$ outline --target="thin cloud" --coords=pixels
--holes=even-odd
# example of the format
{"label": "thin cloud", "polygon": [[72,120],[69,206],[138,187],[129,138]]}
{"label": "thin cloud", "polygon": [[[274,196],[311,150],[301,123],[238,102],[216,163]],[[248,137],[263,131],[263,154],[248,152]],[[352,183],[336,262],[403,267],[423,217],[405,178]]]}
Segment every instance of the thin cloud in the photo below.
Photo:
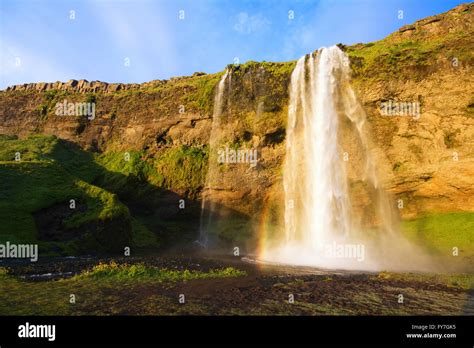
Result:
{"label": "thin cloud", "polygon": [[233,27],[235,31],[244,34],[250,34],[256,32],[262,31],[270,27],[272,23],[268,19],[263,16],[259,14],[253,16],[249,16],[248,12],[240,12],[236,17],[236,22]]}

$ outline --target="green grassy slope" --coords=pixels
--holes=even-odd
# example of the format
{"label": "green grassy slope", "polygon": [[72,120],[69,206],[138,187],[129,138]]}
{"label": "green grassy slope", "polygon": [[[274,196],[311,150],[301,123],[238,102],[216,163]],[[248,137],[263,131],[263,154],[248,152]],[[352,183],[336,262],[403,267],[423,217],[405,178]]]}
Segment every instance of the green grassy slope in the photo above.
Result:
{"label": "green grassy slope", "polygon": [[[474,261],[474,213],[468,212],[455,212],[447,213],[429,214],[413,220],[403,221],[402,225],[405,235],[411,240],[422,246],[435,255],[444,256],[451,259],[456,258],[462,260],[470,259]],[[458,255],[454,256],[452,251],[458,251]]]}
{"label": "green grassy slope", "polygon": [[[156,248],[164,243],[171,244],[190,237],[192,225],[199,216],[193,205],[204,183],[208,159],[208,148],[187,146],[166,147],[153,156],[148,156],[146,151],[110,151],[102,153],[94,153],[85,151],[75,144],[52,136],[35,135],[25,139],[0,135],[0,175],[3,183],[0,187],[0,242],[39,242],[44,251],[50,253],[55,250],[63,254],[102,251],[121,251],[125,245]],[[178,210],[179,199],[186,199],[186,209]],[[56,234],[54,238],[44,238],[41,232]],[[69,209],[71,199],[75,199],[76,209]],[[176,218],[180,213],[182,218]]]}
{"label": "green grassy slope", "polygon": [[[153,239],[148,230],[132,219],[129,209],[119,200],[117,195],[91,183],[94,179],[106,171],[93,161],[93,155],[82,151],[77,147],[53,137],[43,136],[33,136],[24,140],[19,140],[9,137],[0,137],[0,176],[2,180],[0,195],[0,242],[23,243],[39,242],[44,254],[57,252],[65,254],[104,251],[121,251],[125,246],[134,244],[132,232],[136,232],[136,243],[143,243],[143,239],[153,244]],[[45,221],[45,232],[49,228],[58,232],[53,238],[41,238],[41,221]],[[71,200],[75,201],[76,208],[70,209]],[[20,158],[15,159],[16,153],[20,154]]]}

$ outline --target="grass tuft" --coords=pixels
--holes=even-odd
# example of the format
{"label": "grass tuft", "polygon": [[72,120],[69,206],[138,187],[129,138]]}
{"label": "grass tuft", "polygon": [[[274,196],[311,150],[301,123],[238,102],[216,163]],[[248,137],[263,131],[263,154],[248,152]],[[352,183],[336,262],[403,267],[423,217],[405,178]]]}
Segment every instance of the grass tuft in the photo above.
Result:
{"label": "grass tuft", "polygon": [[110,280],[126,280],[131,279],[148,280],[156,282],[168,282],[187,281],[197,279],[220,278],[245,276],[246,272],[230,267],[212,270],[208,272],[188,270],[172,270],[164,268],[150,267],[143,264],[119,264],[114,261],[109,263],[101,263],[93,267],[92,270],[86,271],[76,277],[77,279],[88,278]]}

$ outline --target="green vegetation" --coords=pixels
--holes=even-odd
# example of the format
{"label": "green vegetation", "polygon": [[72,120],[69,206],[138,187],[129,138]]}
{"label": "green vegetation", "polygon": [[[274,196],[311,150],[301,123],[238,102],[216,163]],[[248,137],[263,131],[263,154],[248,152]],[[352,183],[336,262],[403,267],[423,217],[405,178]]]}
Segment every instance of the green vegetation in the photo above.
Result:
{"label": "green vegetation", "polygon": [[[191,197],[196,197],[200,189],[204,184],[208,161],[208,147],[193,147],[182,145],[183,146],[164,149],[153,158],[146,158],[146,153],[142,151],[118,152],[109,152],[95,156],[95,161],[106,169],[111,172],[123,174],[123,176],[112,176],[104,179],[104,185],[116,191],[127,186],[131,179],[147,182],[153,186],[178,192],[182,192]],[[151,187],[144,185],[134,188],[140,191],[135,194],[142,196]]]}
{"label": "green vegetation", "polygon": [[474,234],[471,232],[474,231],[474,213],[468,212],[457,212],[455,213],[440,213],[427,215],[416,219],[403,222],[403,226],[404,232],[408,238],[417,242],[417,244],[422,245],[432,252],[443,255],[452,255],[453,247],[459,248],[459,258],[470,258],[474,257]]}
{"label": "green vegetation", "polygon": [[0,149],[0,160],[2,163],[15,161],[15,154],[18,152],[21,156],[21,161],[39,161],[44,160],[43,154],[46,153],[52,152],[55,145],[56,145],[57,139],[53,137],[48,137],[32,135],[28,139],[20,140],[16,138],[10,137],[3,135],[0,139],[1,144]]}
{"label": "green vegetation", "polygon": [[[7,269],[0,268],[0,315],[167,315],[184,314],[283,315],[396,315],[437,314],[441,315],[472,314],[469,292],[473,289],[474,275],[405,274],[386,272],[377,274],[337,275],[324,275],[278,276],[261,274],[264,281],[247,283],[248,279],[233,279],[247,276],[246,272],[231,267],[204,271],[196,271],[185,268],[180,270],[162,268],[140,264],[122,264],[112,262],[98,265],[71,278],[54,281],[33,282],[21,280],[9,274]],[[178,297],[184,288],[200,290],[184,292],[195,294],[186,298],[185,304],[179,304]],[[288,297],[289,292],[296,294],[294,303],[290,304],[280,299]],[[399,293],[404,293],[405,302],[402,307],[397,301]],[[231,285],[241,281],[246,286],[229,289]],[[70,303],[70,294],[75,294],[75,303]]]}
{"label": "green vegetation", "polygon": [[255,237],[252,232],[254,228],[251,221],[240,216],[236,216],[228,215],[225,219],[221,219],[210,224],[209,229],[210,233],[214,233],[211,231],[218,231],[219,238],[225,241],[232,242],[241,242],[248,241],[250,238]]}
{"label": "green vegetation", "polygon": [[86,98],[86,103],[96,103],[97,99],[97,96],[95,94],[91,93],[89,93]]}
{"label": "green vegetation", "polygon": [[265,61],[261,62],[249,61],[244,64],[239,64],[235,65],[231,64],[226,67],[231,71],[231,73],[233,78],[238,79],[243,77],[246,75],[253,78],[263,73],[265,76],[266,87],[270,93],[263,97],[267,99],[267,104],[275,103],[274,96],[282,96],[287,94],[287,85],[290,79],[291,74],[296,64],[296,61],[282,62],[267,62]]}
{"label": "green vegetation", "polygon": [[382,40],[365,44],[358,44],[350,46],[341,45],[351,59],[351,66],[354,76],[363,80],[372,78],[385,79],[391,76],[400,79],[408,78],[414,80],[418,80],[433,72],[432,65],[443,60],[447,62],[454,58],[467,64],[472,64],[472,41],[468,32],[457,31],[438,37],[431,37],[428,41],[423,30],[416,30],[409,40],[400,38],[397,32]]}
{"label": "green vegetation", "polygon": [[135,246],[141,248],[149,247],[154,248],[159,247],[159,243],[156,236],[145,224],[141,222],[139,218],[132,218],[133,244]]}
{"label": "green vegetation", "polygon": [[268,62],[264,61],[260,62],[253,61],[249,61],[243,64],[228,64],[227,69],[231,70],[234,75],[240,73],[244,74],[248,72],[252,72],[258,69],[263,69],[267,72],[275,76],[283,75],[284,76],[290,76],[296,64],[296,61],[282,62]]}
{"label": "green vegetation", "polygon": [[[423,67],[428,65],[428,61],[432,58],[433,51],[437,45],[431,41],[420,42],[408,41],[397,43],[390,42],[387,39],[368,44],[361,44],[348,47],[345,51],[351,59],[351,66],[354,76],[359,76],[366,78],[377,75],[387,77],[387,75],[393,76],[395,75],[400,76],[407,73],[411,74],[413,78],[423,71]],[[406,67],[416,67],[416,70],[410,69]]]}
{"label": "green vegetation", "polygon": [[218,74],[198,76],[188,80],[187,81],[192,89],[193,87],[193,91],[187,95],[184,99],[189,106],[194,109],[200,110],[201,112],[209,114],[212,113],[213,102],[214,102],[215,89],[217,85],[220,80],[223,73]]}
{"label": "green vegetation", "polygon": [[[142,264],[132,265],[117,264],[113,262],[108,264],[101,264],[72,278],[55,281],[35,282],[22,281],[8,274],[6,269],[0,268],[0,315],[102,315],[132,313],[137,309],[142,314],[153,314],[170,315],[179,312],[179,305],[177,301],[157,292],[156,287],[161,285],[168,287],[178,283],[200,279],[209,279],[246,276],[245,272],[234,268],[212,269],[207,272],[186,270],[172,270],[146,266]],[[76,296],[76,304],[69,303],[71,292]],[[134,296],[134,305],[130,306],[130,295]],[[187,305],[188,309],[194,308]]]}
{"label": "green vegetation", "polygon": [[440,284],[445,286],[467,290],[474,289],[474,275],[464,274],[451,275],[437,274],[424,274],[406,273],[380,272],[377,277],[378,279],[387,280],[397,280],[404,281],[419,282],[433,284]]}
{"label": "green vegetation", "polygon": [[[57,138],[36,136],[23,140],[0,140],[0,174],[3,184],[0,193],[0,240],[14,242],[37,242],[39,238],[38,222],[41,226],[40,220],[35,220],[34,215],[41,211],[43,217],[47,215],[51,234],[58,232],[52,226],[56,223],[60,224],[62,230],[78,236],[74,239],[75,245],[63,245],[63,251],[79,250],[87,246],[93,251],[118,249],[118,244],[128,241],[130,232],[129,221],[130,217],[128,209],[119,201],[115,195],[99,187],[90,184],[82,180],[53,156],[59,145]],[[63,240],[59,233],[50,241],[42,241],[39,246],[46,249],[58,247],[54,240]],[[74,201],[78,208],[70,209],[70,200]],[[105,236],[113,230],[114,234],[110,241]],[[15,153],[20,153],[20,161],[15,161]],[[57,214],[63,217],[57,221]],[[78,166],[78,173],[82,170]]]}
{"label": "green vegetation", "polygon": [[159,96],[159,100],[155,103],[155,108],[163,115],[175,114],[182,106],[187,111],[197,112],[203,114],[211,114],[214,100],[214,95],[215,89],[223,73],[210,74],[196,75],[171,79],[164,81],[158,81],[149,85],[136,89],[123,90],[113,93],[115,99],[127,101],[126,106],[131,108],[138,104],[150,95]]}
{"label": "green vegetation", "polygon": [[[106,171],[95,162],[92,154],[86,153],[74,145],[50,136],[32,136],[27,139],[21,140],[4,137],[0,138],[0,173],[3,184],[0,191],[0,241],[21,242],[39,242],[42,254],[56,252],[67,254],[80,252],[85,250],[89,252],[123,250],[123,245],[133,245],[131,233],[135,233],[139,243],[148,240],[153,245],[151,233],[137,222],[132,223],[129,210],[114,193],[93,184],[94,180],[101,175],[106,175]],[[74,199],[75,209],[69,206]],[[19,161],[15,161],[16,154],[20,154]],[[49,238],[42,237],[43,233],[49,234]]]}
{"label": "green vegetation", "polygon": [[[88,248],[92,251],[101,251],[111,245],[111,250],[119,250],[118,245],[130,245],[142,247],[158,247],[157,236],[175,241],[192,232],[186,226],[193,222],[185,219],[179,224],[172,224],[154,215],[153,207],[169,203],[161,199],[167,191],[180,193],[184,197],[196,198],[204,184],[208,160],[208,147],[192,147],[183,145],[179,147],[165,147],[152,158],[144,151],[131,151],[109,152],[100,154],[85,152],[75,144],[49,136],[35,135],[26,139],[4,136],[0,137],[0,174],[4,183],[0,190],[0,241],[22,242],[40,241],[43,255],[53,249],[62,254],[77,253]],[[77,209],[69,209],[70,199],[75,199]],[[46,230],[51,230],[49,240],[44,238]],[[172,204],[177,206],[178,198]],[[19,161],[14,160],[19,155]]]}
{"label": "green vegetation", "polygon": [[246,276],[246,273],[231,267],[215,270],[211,270],[208,272],[184,270],[183,271],[166,269],[145,266],[144,264],[119,264],[112,262],[110,263],[103,263],[96,265],[92,270],[82,273],[74,278],[79,279],[87,278],[118,281],[123,280],[135,280],[159,282],[167,282],[186,281],[198,279]]}
{"label": "green vegetation", "polygon": [[204,184],[207,171],[208,159],[208,146],[200,148],[183,145],[177,148],[172,148],[163,153],[164,154],[155,160],[155,170],[160,173],[155,182],[158,186],[179,191],[184,192],[191,197],[196,197]]}
{"label": "green vegetation", "polygon": [[70,99],[72,95],[68,91],[60,90],[49,90],[43,92],[43,102],[39,105],[37,109],[42,120],[47,119],[48,115],[54,112],[56,104],[63,101],[66,98]]}

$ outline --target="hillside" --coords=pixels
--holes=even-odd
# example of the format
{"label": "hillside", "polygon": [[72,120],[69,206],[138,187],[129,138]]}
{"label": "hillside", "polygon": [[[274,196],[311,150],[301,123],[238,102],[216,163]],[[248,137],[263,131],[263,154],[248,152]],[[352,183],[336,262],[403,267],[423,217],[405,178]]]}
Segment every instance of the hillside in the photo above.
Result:
{"label": "hillside", "polygon": [[[200,205],[208,164],[215,88],[224,72],[214,74],[197,73],[192,76],[138,84],[112,84],[83,81],[28,84],[10,87],[0,93],[0,171],[6,180],[0,191],[0,240],[41,240],[49,252],[67,254],[86,250],[117,251],[124,245],[163,247],[194,240],[199,228]],[[382,185],[393,195],[394,201],[402,198],[404,205],[400,212],[407,235],[421,240],[436,252],[448,253],[454,244],[467,253],[473,250],[472,224],[474,213],[474,73],[473,4],[467,4],[404,27],[380,41],[349,46],[339,45],[351,59],[352,83],[367,116],[372,151],[383,179]],[[228,66],[231,78],[225,88],[222,120],[219,131],[222,144],[232,148],[257,148],[259,161],[255,169],[227,164],[220,166],[221,186],[208,193],[226,219],[220,227],[220,239],[228,243],[251,244],[257,238],[254,226],[259,222],[264,211],[281,192],[281,169],[285,152],[285,134],[288,109],[288,86],[295,63],[249,62],[245,64]],[[382,117],[379,111],[381,103],[388,100],[420,102],[421,117]],[[96,102],[96,118],[55,116],[55,105],[65,99],[74,102]],[[71,212],[68,201],[77,198],[78,208]],[[15,161],[15,152],[21,153],[21,161]],[[181,198],[187,204],[183,210],[179,206]]]}

